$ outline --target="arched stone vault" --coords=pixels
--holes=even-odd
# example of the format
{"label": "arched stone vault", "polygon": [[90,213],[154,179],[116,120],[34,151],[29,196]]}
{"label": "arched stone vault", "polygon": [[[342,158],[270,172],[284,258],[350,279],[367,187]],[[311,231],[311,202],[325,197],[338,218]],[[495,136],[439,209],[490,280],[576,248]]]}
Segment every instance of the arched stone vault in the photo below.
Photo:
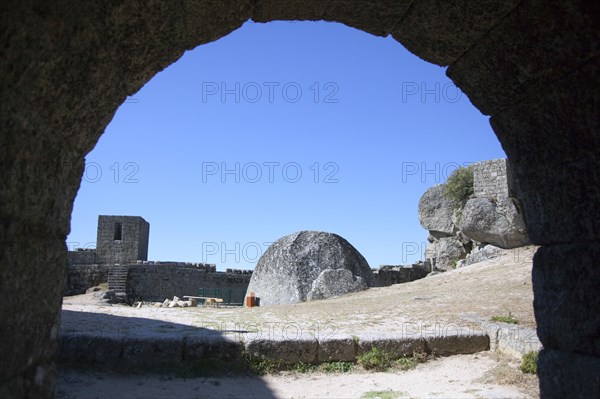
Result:
{"label": "arched stone vault", "polygon": [[375,35],[390,35],[424,60],[448,67],[447,73],[482,113],[491,116],[491,124],[512,163],[521,188],[528,226],[533,242],[543,246],[535,257],[533,277],[538,334],[545,347],[539,360],[542,397],[591,396],[599,392],[600,346],[600,270],[600,103],[599,92],[600,13],[598,2],[553,0],[274,0],[34,1],[4,0],[0,6],[1,23],[0,71],[2,92],[0,150],[0,216],[1,376],[0,397],[50,397],[53,380],[51,363],[66,272],[66,241],[72,207],[84,167],[84,157],[94,146],[120,104],[158,72],[177,60],[187,50],[223,37],[251,18],[258,23],[279,20],[318,20],[337,21]]}

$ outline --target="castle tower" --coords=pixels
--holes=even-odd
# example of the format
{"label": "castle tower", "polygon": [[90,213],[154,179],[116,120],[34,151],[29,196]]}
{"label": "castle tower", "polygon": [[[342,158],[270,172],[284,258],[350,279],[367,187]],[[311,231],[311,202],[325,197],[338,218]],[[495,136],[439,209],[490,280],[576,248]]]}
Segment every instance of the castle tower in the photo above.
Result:
{"label": "castle tower", "polygon": [[98,220],[97,241],[96,245],[97,251],[97,260],[99,264],[107,264],[111,265],[136,263],[137,260],[147,260],[149,233],[149,223],[139,216],[115,216],[99,215]]}

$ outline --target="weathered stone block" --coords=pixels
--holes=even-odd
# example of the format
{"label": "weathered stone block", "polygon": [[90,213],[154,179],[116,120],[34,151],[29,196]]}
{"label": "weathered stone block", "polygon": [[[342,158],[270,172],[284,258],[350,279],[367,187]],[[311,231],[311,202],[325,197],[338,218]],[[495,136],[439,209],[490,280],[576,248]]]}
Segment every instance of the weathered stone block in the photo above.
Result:
{"label": "weathered stone block", "polygon": [[427,353],[434,353],[435,355],[446,356],[460,354],[469,354],[489,350],[490,346],[490,343],[488,335],[482,332],[470,332],[469,334],[465,334],[459,331],[455,333],[449,333],[442,335],[425,336],[426,348]]}
{"label": "weathered stone block", "polygon": [[535,255],[532,274],[534,294],[534,308],[537,324],[538,335],[544,347],[569,352],[587,353],[600,358],[600,318],[598,314],[600,307],[600,296],[597,291],[600,286],[600,268],[597,263],[600,258],[600,243],[586,243],[541,247]]}
{"label": "weathered stone block", "polygon": [[214,358],[218,358],[227,361],[239,358],[244,350],[244,345],[241,341],[233,339],[229,339],[220,332],[201,329],[196,334],[185,337],[183,349],[183,360],[189,364],[193,364],[197,359]]}
{"label": "weathered stone block", "polygon": [[317,358],[318,362],[341,361],[353,361],[356,359],[357,351],[357,343],[351,336],[346,338],[336,338],[326,339],[319,341]]}
{"label": "weathered stone block", "polygon": [[317,359],[317,350],[318,344],[316,339],[277,339],[261,339],[248,341],[245,346],[247,352],[254,356],[266,358],[271,360],[289,364],[300,362],[309,363],[315,363]]}
{"label": "weathered stone block", "polygon": [[373,337],[361,338],[358,343],[357,354],[359,356],[368,352],[375,347],[390,354],[395,357],[411,356],[415,353],[425,352],[426,349],[425,340],[421,337],[404,338],[398,337],[380,337],[382,338]]}
{"label": "weathered stone block", "polygon": [[540,392],[544,398],[551,399],[557,399],[570,398],[585,399],[597,397],[600,390],[600,358],[591,356],[548,349],[543,349],[540,353],[538,359],[538,372],[540,384]]}

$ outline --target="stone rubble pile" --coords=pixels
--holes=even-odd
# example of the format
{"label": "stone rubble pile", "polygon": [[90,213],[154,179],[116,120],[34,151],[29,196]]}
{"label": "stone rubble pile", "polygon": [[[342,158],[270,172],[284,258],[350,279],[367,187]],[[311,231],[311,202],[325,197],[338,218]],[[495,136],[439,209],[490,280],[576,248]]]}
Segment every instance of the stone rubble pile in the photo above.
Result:
{"label": "stone rubble pile", "polygon": [[181,307],[181,308],[190,307],[196,306],[196,302],[191,299],[185,300],[181,300],[178,296],[174,296],[172,300],[171,300],[167,298],[161,303],[156,303],[155,306],[156,307],[174,308]]}

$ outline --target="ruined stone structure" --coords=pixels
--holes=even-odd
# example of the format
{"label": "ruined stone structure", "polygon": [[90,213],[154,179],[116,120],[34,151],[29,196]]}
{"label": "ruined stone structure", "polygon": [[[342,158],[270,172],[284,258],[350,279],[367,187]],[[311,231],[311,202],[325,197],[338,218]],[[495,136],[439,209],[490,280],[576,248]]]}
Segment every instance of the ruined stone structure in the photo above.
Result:
{"label": "ruined stone structure", "polygon": [[[149,223],[139,216],[116,216],[100,215],[98,219],[97,238],[97,249],[80,248],[67,252],[68,273],[64,296],[83,294],[91,287],[108,282],[108,289],[124,294],[123,300],[161,301],[174,296],[197,295],[200,288],[205,290],[209,296],[224,296],[228,303],[242,304],[252,275],[252,271],[228,268],[225,272],[217,272],[215,264],[163,261],[147,261],[147,256],[149,237]],[[385,266],[373,272],[374,285],[379,287],[406,282],[425,277],[424,268],[414,267],[397,267]]]}
{"label": "ruined stone structure", "polygon": [[426,277],[431,271],[431,265],[427,262],[407,266],[383,265],[379,267],[379,269],[373,271],[373,287],[382,287],[414,281]]}
{"label": "ruined stone structure", "polygon": [[[0,318],[4,334],[0,344],[0,397],[51,397],[54,377],[52,364],[66,275],[67,255],[65,245],[74,200],[82,177],[85,156],[94,146],[119,106],[157,73],[180,58],[185,51],[228,35],[249,19],[258,22],[281,20],[323,20],[339,22],[378,36],[391,36],[422,59],[447,68],[446,72],[477,109],[490,117],[490,122],[511,163],[517,181],[532,243],[542,246],[535,255],[533,273],[534,304],[539,338],[544,346],[538,366],[542,398],[594,397],[600,389],[600,320],[596,315],[600,304],[600,267],[600,138],[598,89],[600,82],[598,70],[600,41],[598,2],[580,0],[434,1],[335,0],[327,1],[285,0],[178,1],[67,2],[5,1],[0,4],[2,56],[0,82],[3,100],[0,106],[0,241]],[[44,292],[44,301],[31,301],[31,291]]]}
{"label": "ruined stone structure", "polygon": [[215,264],[181,262],[147,261],[150,224],[140,216],[116,216],[100,215],[98,219],[97,238],[97,249],[78,249],[67,252],[68,268],[67,282],[64,295],[75,295],[85,293],[88,288],[107,282],[110,290],[123,294],[123,300],[162,301],[173,296],[198,295],[198,291],[201,287],[212,295],[221,294],[227,297],[229,303],[242,304],[244,295],[253,272],[246,270],[229,269],[225,272],[217,272]]}
{"label": "ruined stone structure", "polygon": [[[118,265],[125,265],[147,260],[149,233],[149,223],[139,216],[115,216],[99,215],[98,221],[96,249],[83,249],[79,248],[73,251],[68,251],[67,258],[68,272],[64,295],[75,295],[84,293],[89,288],[109,281],[109,276],[115,276],[119,273],[109,273]],[[120,290],[124,291],[124,286]]]}
{"label": "ruined stone structure", "polygon": [[97,242],[96,246],[98,263],[110,265],[136,263],[137,260],[147,260],[150,223],[138,216],[112,216],[100,215],[98,219]]}

